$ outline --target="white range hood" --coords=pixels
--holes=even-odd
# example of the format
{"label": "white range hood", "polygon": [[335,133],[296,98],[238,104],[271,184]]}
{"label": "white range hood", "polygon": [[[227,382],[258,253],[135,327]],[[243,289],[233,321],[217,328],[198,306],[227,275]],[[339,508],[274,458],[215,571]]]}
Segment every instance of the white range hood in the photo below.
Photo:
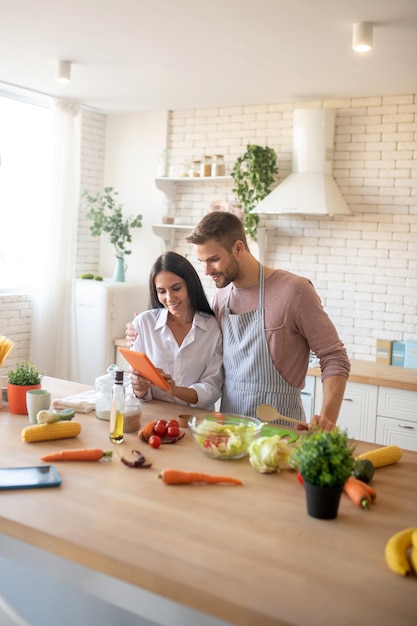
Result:
{"label": "white range hood", "polygon": [[352,215],[332,175],[335,116],[335,110],[315,109],[299,109],[294,111],[293,150],[292,173],[253,209],[255,213],[322,215]]}

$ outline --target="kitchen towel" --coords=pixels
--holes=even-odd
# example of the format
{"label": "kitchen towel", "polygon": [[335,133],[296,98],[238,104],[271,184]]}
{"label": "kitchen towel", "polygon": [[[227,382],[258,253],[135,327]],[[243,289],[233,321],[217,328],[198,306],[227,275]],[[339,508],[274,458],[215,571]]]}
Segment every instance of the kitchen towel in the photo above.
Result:
{"label": "kitchen towel", "polygon": [[51,405],[53,409],[58,409],[73,408],[76,412],[83,413],[87,413],[95,409],[95,390],[90,390],[79,394],[78,394],[60,399],[53,400]]}

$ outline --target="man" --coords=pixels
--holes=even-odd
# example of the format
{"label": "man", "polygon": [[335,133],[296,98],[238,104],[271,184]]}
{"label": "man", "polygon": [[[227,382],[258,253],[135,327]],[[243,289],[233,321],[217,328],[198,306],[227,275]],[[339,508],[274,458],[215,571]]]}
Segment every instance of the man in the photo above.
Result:
{"label": "man", "polygon": [[262,266],[249,251],[242,223],[238,217],[228,212],[209,212],[186,239],[195,246],[198,259],[204,264],[205,273],[212,278],[217,288],[213,303],[213,309],[222,329],[225,380],[220,411],[256,416],[256,407],[265,403],[273,405],[283,415],[305,421],[301,398],[311,350],[320,362],[323,386],[323,403],[320,414],[314,416],[309,426],[316,424],[322,429],[331,430],[336,423],[350,369],[348,356],[333,324],[324,310],[317,293],[309,280],[285,271]]}

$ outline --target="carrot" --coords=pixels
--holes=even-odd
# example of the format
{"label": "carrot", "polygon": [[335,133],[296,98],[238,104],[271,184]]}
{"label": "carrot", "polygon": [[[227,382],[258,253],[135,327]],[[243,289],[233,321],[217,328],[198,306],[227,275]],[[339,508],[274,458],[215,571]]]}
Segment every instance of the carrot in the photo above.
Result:
{"label": "carrot", "polygon": [[243,483],[238,479],[226,476],[209,475],[204,473],[183,471],[172,469],[168,469],[162,471],[157,477],[162,479],[164,483],[169,485],[180,484],[205,483],[210,484],[228,483],[236,485],[240,485]]}
{"label": "carrot", "polygon": [[[372,503],[376,498],[377,494],[375,489],[370,485],[369,484],[362,481],[360,481],[358,482],[362,483],[362,487],[367,491],[370,497]],[[355,479],[358,480],[360,479]]]}
{"label": "carrot", "polygon": [[152,435],[153,433],[153,429],[158,420],[153,420],[144,426],[138,433],[138,437],[144,441],[147,442]]}
{"label": "carrot", "polygon": [[366,510],[368,509],[371,503],[375,499],[376,495],[376,491],[361,481],[352,476],[344,483],[344,491],[351,499],[356,505]]}
{"label": "carrot", "polygon": [[112,455],[112,451],[105,451],[95,448],[86,449],[69,449],[47,454],[41,457],[41,460],[49,462],[66,461],[98,461],[103,458],[107,459],[111,459]]}

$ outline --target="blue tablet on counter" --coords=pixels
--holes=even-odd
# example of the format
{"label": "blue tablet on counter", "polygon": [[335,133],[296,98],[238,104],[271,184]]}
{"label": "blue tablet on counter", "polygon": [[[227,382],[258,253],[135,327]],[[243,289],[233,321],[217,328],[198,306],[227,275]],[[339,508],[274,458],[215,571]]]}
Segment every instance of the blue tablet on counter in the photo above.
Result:
{"label": "blue tablet on counter", "polygon": [[0,468],[0,490],[22,489],[31,488],[56,487],[61,485],[62,480],[57,471],[53,465],[44,465],[40,466],[21,467],[9,468]]}

